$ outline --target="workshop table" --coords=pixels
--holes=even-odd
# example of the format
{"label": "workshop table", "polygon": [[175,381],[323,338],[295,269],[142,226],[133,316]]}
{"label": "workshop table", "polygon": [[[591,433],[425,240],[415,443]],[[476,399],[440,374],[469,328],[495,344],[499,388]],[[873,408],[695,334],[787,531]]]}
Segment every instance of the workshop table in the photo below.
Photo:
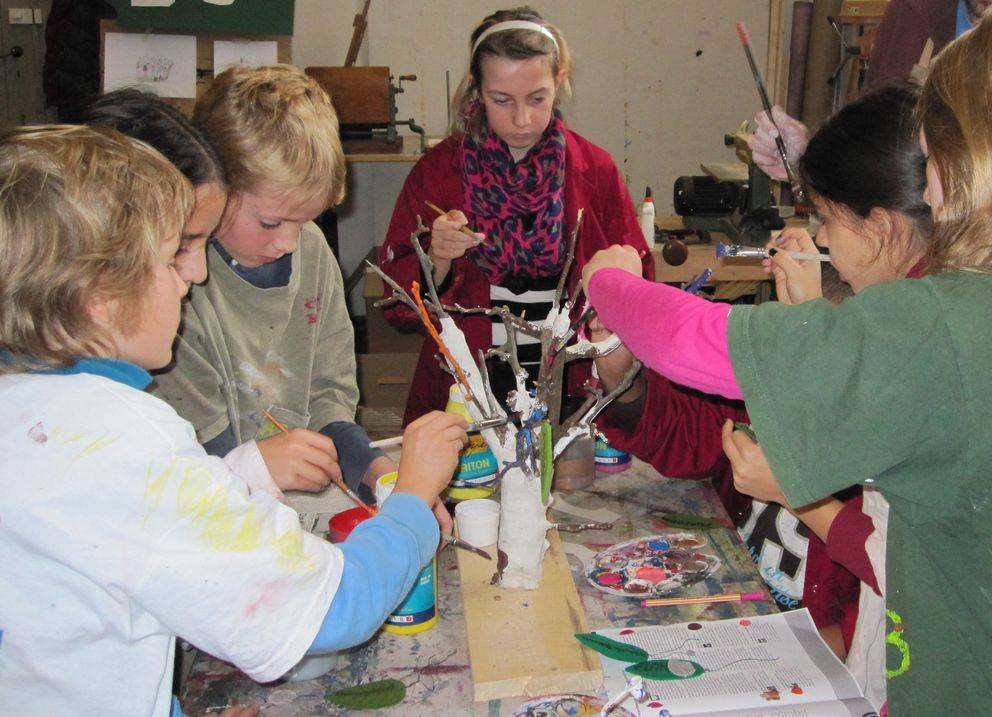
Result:
{"label": "workshop table", "polygon": [[[415,635],[394,635],[381,631],[367,643],[343,653],[335,670],[310,682],[258,684],[232,666],[204,655],[198,657],[183,689],[184,712],[193,717],[237,703],[260,703],[264,717],[339,715],[348,713],[325,702],[324,693],[365,682],[395,677],[408,686],[405,702],[380,712],[391,715],[507,715],[522,699],[474,703],[463,607],[454,550],[449,548],[438,555],[440,620],[435,628]],[[704,532],[709,542],[706,550],[718,556],[723,564],[715,574],[688,589],[688,595],[767,591],[709,481],[663,479],[648,465],[635,459],[628,470],[614,475],[600,473],[589,489],[560,495],[569,504],[587,509],[606,508],[621,515],[612,529],[561,535],[567,551],[587,555],[623,541],[672,528],[663,516],[695,516],[712,519],[719,527]],[[569,554],[569,561],[590,630],[749,616],[776,611],[770,596],[763,602],[718,603],[672,607],[641,608],[638,601],[604,594],[587,582],[580,560]],[[580,518],[553,512],[554,521],[583,522]]]}

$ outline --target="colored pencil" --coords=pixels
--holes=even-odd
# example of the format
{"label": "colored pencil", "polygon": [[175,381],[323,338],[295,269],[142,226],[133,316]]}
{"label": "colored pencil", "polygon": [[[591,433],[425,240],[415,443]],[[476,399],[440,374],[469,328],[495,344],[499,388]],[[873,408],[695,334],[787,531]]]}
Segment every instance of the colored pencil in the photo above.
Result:
{"label": "colored pencil", "polygon": [[[450,212],[444,210],[430,201],[425,201],[425,204],[431,209],[440,215],[441,215],[449,218]],[[463,226],[458,230],[462,233],[468,236],[477,242],[485,241],[479,239],[471,229],[466,226]]]}
{"label": "colored pencil", "polygon": [[764,593],[758,592],[751,592],[749,593],[739,593],[716,595],[710,595],[694,597],[668,598],[661,598],[641,600],[641,607],[668,606],[673,606],[710,603],[745,601],[761,601],[765,599]]}
{"label": "colored pencil", "polygon": [[[340,480],[332,478],[332,481],[349,498],[359,506],[364,508],[368,512],[370,516],[376,516],[376,509],[367,504],[351,489]],[[288,433],[288,428],[279,421],[268,411],[263,409],[263,413],[281,433]]]}

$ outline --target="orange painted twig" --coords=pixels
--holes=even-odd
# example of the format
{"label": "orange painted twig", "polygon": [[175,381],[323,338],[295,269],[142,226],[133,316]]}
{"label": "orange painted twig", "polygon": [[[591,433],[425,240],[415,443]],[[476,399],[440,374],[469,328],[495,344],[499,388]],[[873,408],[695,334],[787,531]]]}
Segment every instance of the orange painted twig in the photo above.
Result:
{"label": "orange painted twig", "polygon": [[454,370],[459,381],[465,389],[467,402],[473,400],[472,392],[467,378],[457,362],[439,335],[422,300],[419,282],[415,281],[411,285],[411,295],[418,308],[420,318],[427,328],[428,332],[437,345],[439,350]]}

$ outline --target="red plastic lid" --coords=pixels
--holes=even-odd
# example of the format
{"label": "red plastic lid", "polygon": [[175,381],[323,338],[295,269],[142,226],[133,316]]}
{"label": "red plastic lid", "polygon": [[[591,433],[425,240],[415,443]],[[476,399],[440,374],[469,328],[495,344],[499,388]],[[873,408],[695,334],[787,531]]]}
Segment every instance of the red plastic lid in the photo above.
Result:
{"label": "red plastic lid", "polygon": [[334,543],[343,542],[357,525],[371,517],[366,509],[362,507],[356,507],[338,513],[331,517],[328,524],[330,538]]}

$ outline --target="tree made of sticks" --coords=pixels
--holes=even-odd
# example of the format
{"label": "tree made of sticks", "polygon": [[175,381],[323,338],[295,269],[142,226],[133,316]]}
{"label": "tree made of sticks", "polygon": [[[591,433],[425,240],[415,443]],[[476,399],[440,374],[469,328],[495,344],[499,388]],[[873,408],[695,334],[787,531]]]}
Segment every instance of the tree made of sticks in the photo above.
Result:
{"label": "tree made of sticks", "polygon": [[[636,362],[620,383],[608,394],[587,382],[588,397],[582,407],[566,420],[560,420],[565,365],[574,360],[606,355],[621,344],[615,335],[599,343],[586,340],[577,329],[591,316],[591,309],[582,310],[573,322],[570,317],[582,288],[579,280],[570,294],[566,295],[567,278],[572,267],[582,219],[581,209],[568,243],[566,260],[547,319],[536,323],[511,313],[507,307],[479,308],[442,305],[433,278],[434,265],[421,244],[421,237],[430,233],[418,216],[418,226],[409,238],[419,258],[426,284],[424,296],[417,281],[406,291],[374,264],[369,266],[392,288],[393,294],[379,305],[402,301],[420,317],[437,346],[441,367],[455,378],[474,423],[500,418],[510,419],[505,425],[480,431],[497,460],[501,510],[498,546],[499,566],[495,579],[505,588],[536,589],[541,579],[543,557],[548,546],[546,532],[553,527],[547,520],[553,463],[573,440],[594,434],[593,420],[617,396],[626,391],[641,365]],[[497,315],[506,327],[507,342],[473,358],[464,335],[452,317],[453,313]],[[516,340],[517,332],[541,340],[541,357],[539,373],[532,392],[527,385],[528,375],[518,362]],[[484,361],[491,356],[510,364],[517,387],[508,394],[505,408],[494,396]]]}

